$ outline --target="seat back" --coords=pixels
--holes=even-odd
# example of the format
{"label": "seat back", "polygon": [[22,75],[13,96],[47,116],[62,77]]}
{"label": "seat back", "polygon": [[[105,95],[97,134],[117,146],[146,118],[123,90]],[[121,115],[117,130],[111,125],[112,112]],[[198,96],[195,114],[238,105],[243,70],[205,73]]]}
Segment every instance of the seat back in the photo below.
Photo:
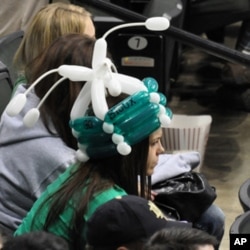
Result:
{"label": "seat back", "polygon": [[229,249],[233,250],[240,249],[250,249],[250,243],[249,239],[250,231],[250,211],[247,211],[237,217],[231,225],[229,232],[230,240],[230,244]]}
{"label": "seat back", "polygon": [[242,184],[239,189],[238,195],[240,203],[244,211],[245,212],[249,210],[250,210],[250,178],[246,180],[242,183]]}
{"label": "seat back", "polygon": [[172,120],[170,124],[167,128],[163,128],[163,132],[162,143],[164,147],[169,153],[173,153],[185,151],[196,151],[200,153],[200,164],[195,170],[200,171],[203,164],[206,148],[207,143],[210,131],[212,120],[211,115],[194,115],[174,114]]}
{"label": "seat back", "polygon": [[232,224],[230,228],[230,234],[250,234],[250,211],[247,211],[237,217],[236,218],[234,222]]}
{"label": "seat back", "polygon": [[19,46],[22,40],[24,33],[23,31],[18,31],[7,35],[0,38],[0,60],[5,64],[8,69],[10,76],[11,81],[14,82],[17,78],[17,73],[13,65],[13,58],[17,49]]}
{"label": "seat back", "polygon": [[10,99],[13,87],[9,72],[5,64],[3,64],[0,60],[0,117],[2,113]]}

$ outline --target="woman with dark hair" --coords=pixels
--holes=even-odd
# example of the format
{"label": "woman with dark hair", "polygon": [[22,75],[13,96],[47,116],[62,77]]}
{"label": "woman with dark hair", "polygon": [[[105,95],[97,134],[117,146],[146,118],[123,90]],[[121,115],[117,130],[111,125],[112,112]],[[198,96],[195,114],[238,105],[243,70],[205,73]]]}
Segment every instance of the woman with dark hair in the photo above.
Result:
{"label": "woman with dark hair", "polygon": [[[70,34],[69,35],[65,35],[53,42],[52,45],[33,61],[27,65],[25,70],[27,81],[31,83],[35,82],[35,80],[47,71],[58,67],[63,64],[70,65],[80,65],[88,67],[91,67],[92,55],[95,42],[95,39],[91,38],[86,35]],[[71,110],[72,106],[84,84],[84,82],[72,82],[67,78],[63,83],[50,94],[40,109],[42,119],[47,129],[53,134],[55,128],[57,133],[67,146],[75,149],[77,148],[76,139],[72,136],[70,127],[68,125]],[[51,74],[46,79],[42,79],[40,84],[36,85],[34,89],[36,95],[41,99],[46,93],[52,85],[54,83],[61,77],[57,74]],[[49,126],[52,120],[53,127]],[[51,56],[53,60],[49,59]]]}
{"label": "woman with dark hair", "polygon": [[[86,223],[95,210],[104,203],[118,196],[129,194],[140,196],[151,199],[150,178],[157,163],[159,156],[164,150],[161,143],[162,127],[167,127],[173,114],[166,106],[166,97],[162,94],[157,92],[158,86],[157,82],[151,78],[147,78],[142,81],[135,78],[110,72],[113,67],[111,61],[106,57],[104,63],[97,64],[98,68],[89,69],[82,67],[82,79],[85,79],[85,71],[89,79],[92,71],[93,78],[85,83],[71,110],[69,126],[73,135],[77,140],[78,149],[76,151],[77,162],[73,164],[51,184],[47,188],[35,203],[15,233],[16,236],[32,231],[44,230],[55,234],[67,240],[72,250],[83,249],[86,242]],[[36,76],[48,71],[46,60],[54,60],[48,50],[34,67],[34,73],[39,66],[44,69]],[[52,100],[59,94],[63,100],[68,96],[67,92],[56,93],[56,91],[48,97]],[[43,81],[36,85],[43,88],[47,81]],[[61,109],[60,103],[54,106],[55,110]],[[73,40],[68,36],[69,41]],[[34,87],[36,92],[38,87]],[[120,89],[119,94],[116,89]],[[47,93],[43,92],[43,96]],[[89,98],[89,102],[85,101]]]}

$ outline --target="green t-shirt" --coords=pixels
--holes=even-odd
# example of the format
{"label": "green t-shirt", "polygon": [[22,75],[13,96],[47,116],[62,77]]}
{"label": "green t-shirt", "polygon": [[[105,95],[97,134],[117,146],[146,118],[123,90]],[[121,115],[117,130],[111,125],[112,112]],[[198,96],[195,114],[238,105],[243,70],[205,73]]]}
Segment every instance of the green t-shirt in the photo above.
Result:
{"label": "green t-shirt", "polygon": [[[35,203],[14,234],[16,236],[33,231],[38,231],[43,229],[47,215],[49,210],[49,206],[44,206],[40,207],[47,198],[49,196],[53,193],[70,177],[71,173],[78,167],[74,165],[70,167],[53,182],[47,188],[40,197]],[[72,217],[74,212],[74,208],[71,202],[69,202],[65,210],[61,214],[59,219],[53,225],[48,228],[48,231],[63,238],[67,240],[70,245],[72,243],[68,233],[71,226]],[[118,196],[126,195],[126,193],[123,189],[116,185],[104,191],[96,194],[89,204],[87,213],[83,217],[84,220],[87,221],[98,207],[108,201]],[[84,231],[87,229],[85,227]],[[39,212],[37,212],[39,208]],[[82,237],[85,238],[85,236]],[[85,241],[85,239],[82,240]]]}

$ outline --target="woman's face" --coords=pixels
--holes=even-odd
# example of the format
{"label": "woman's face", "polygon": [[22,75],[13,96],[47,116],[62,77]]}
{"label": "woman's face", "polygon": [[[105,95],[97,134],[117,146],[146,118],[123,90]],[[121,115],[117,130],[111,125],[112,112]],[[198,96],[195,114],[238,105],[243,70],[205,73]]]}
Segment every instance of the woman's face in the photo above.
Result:
{"label": "woman's face", "polygon": [[164,149],[161,143],[162,131],[162,129],[160,128],[155,131],[149,136],[149,149],[147,161],[147,175],[149,176],[153,174],[154,169],[158,162],[159,154],[163,153],[164,151]]}

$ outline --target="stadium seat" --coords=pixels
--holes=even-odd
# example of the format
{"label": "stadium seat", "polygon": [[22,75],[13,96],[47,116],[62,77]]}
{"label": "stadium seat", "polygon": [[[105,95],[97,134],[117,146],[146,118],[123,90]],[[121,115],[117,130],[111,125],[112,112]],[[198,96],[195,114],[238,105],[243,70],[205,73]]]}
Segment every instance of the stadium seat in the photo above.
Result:
{"label": "stadium seat", "polygon": [[245,180],[240,187],[239,190],[238,194],[239,200],[244,211],[245,212],[249,210],[250,210],[250,177],[249,179]]}

